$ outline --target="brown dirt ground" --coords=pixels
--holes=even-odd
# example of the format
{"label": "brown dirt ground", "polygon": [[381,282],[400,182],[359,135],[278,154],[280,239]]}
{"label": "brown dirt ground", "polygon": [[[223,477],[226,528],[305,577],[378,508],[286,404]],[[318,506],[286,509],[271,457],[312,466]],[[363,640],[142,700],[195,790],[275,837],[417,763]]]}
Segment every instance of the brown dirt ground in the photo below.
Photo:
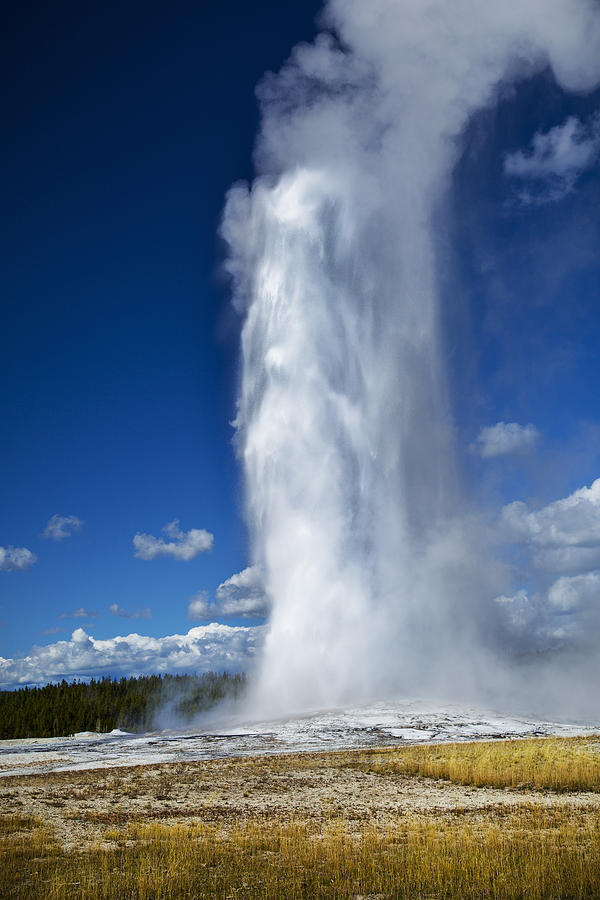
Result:
{"label": "brown dirt ground", "polygon": [[537,791],[469,787],[426,778],[360,771],[362,764],[368,761],[368,751],[347,751],[158,764],[121,768],[10,776],[0,779],[0,815],[35,816],[49,825],[66,848],[82,847],[90,841],[101,842],[105,829],[131,822],[181,823],[194,820],[221,824],[224,828],[256,818],[284,821],[297,818],[319,822],[341,816],[358,827],[366,822],[386,824],[405,814],[431,816],[432,812],[447,816],[503,814],[519,804],[600,808],[600,795],[591,793],[560,794]]}

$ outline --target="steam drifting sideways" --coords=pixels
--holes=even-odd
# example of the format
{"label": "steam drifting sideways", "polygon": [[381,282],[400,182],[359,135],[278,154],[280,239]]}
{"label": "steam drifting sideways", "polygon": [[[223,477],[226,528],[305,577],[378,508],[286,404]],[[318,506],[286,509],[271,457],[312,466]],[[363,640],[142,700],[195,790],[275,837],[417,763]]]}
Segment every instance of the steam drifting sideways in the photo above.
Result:
{"label": "steam drifting sideways", "polygon": [[331,0],[323,14],[324,29],[313,45],[298,45],[280,74],[266,77],[258,90],[264,116],[256,150],[257,177],[251,187],[236,184],[228,195],[222,230],[231,250],[228,261],[238,311],[243,315],[242,368],[237,421],[239,449],[246,477],[247,509],[255,564],[261,568],[273,610],[258,679],[256,702],[262,711],[279,712],[367,701],[377,695],[472,682],[488,670],[490,648],[484,649],[483,622],[493,615],[493,568],[483,562],[486,551],[470,521],[456,469],[436,262],[438,212],[458,154],[458,141],[473,113],[494,101],[499,85],[549,67],[564,90],[589,91],[600,81],[600,8],[587,0],[523,0],[506,4],[474,0]]}

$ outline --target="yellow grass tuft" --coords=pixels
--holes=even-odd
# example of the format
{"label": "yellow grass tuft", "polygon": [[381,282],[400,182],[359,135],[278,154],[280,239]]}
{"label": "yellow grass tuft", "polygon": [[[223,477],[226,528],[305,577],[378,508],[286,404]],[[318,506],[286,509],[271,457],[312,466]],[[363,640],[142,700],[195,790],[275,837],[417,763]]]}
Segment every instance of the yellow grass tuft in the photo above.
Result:
{"label": "yellow grass tuft", "polygon": [[524,788],[557,791],[600,791],[600,744],[597,739],[583,738],[551,738],[447,744],[375,751],[368,760],[356,763],[362,770],[380,774],[394,774],[415,775],[451,781],[458,784],[502,788]]}

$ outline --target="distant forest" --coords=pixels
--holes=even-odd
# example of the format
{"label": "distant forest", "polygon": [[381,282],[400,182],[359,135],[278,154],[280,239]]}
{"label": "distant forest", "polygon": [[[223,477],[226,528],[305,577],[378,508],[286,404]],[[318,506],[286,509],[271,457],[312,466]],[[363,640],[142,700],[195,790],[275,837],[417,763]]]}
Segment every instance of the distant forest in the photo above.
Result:
{"label": "distant forest", "polygon": [[49,684],[43,687],[23,688],[12,691],[0,691],[0,739],[64,736],[84,731],[109,732],[116,728],[132,732],[144,732],[152,729],[159,709],[181,723],[190,722],[196,714],[209,709],[224,699],[235,699],[241,695],[246,685],[245,675],[206,673],[202,675],[155,675],[114,680],[108,677],[86,683],[80,681]]}

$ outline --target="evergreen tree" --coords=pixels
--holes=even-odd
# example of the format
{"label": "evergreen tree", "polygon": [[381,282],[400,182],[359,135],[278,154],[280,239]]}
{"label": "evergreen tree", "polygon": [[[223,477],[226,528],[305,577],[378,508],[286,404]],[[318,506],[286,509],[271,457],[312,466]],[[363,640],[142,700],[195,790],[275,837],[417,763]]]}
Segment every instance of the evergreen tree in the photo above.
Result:
{"label": "evergreen tree", "polygon": [[42,687],[26,687],[12,691],[0,691],[0,739],[63,736],[83,731],[108,732],[116,728],[128,731],[141,732],[150,730],[158,712],[167,707],[173,716],[185,723],[224,700],[240,697],[246,685],[246,676],[211,673],[200,675],[156,675],[116,679],[105,676],[99,680],[91,679],[88,683],[76,680],[70,683],[63,679],[59,684],[49,684]]}

